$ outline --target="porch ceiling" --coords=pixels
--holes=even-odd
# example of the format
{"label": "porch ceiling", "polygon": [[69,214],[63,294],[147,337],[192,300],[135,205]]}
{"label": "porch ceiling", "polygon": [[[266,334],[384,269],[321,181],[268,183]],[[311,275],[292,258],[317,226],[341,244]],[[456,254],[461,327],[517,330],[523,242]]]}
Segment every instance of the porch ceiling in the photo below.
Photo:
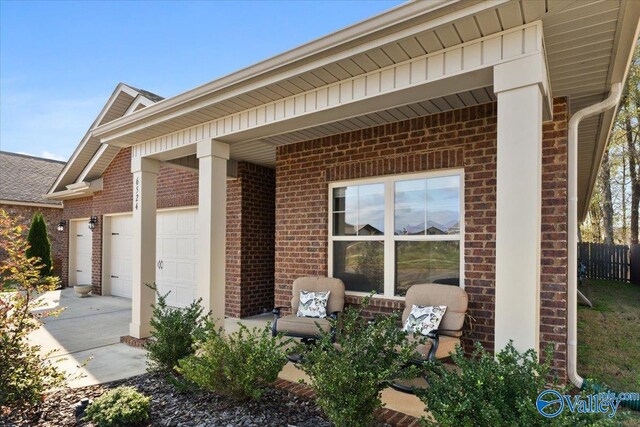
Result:
{"label": "porch ceiling", "polygon": [[492,87],[486,87],[460,93],[409,104],[372,113],[358,116],[293,132],[281,134],[262,139],[231,144],[230,147],[231,157],[235,159],[241,159],[266,166],[274,167],[276,158],[275,154],[277,146],[323,137],[389,123],[406,120],[413,118],[490,102],[496,99]]}
{"label": "porch ceiling", "polygon": [[[640,4],[631,0],[498,0],[494,2],[441,0],[437,1],[408,3],[381,15],[175,97],[98,127],[94,132],[103,142],[123,146],[135,144],[311,90],[483,37],[539,20],[543,23],[544,39],[553,96],[569,96],[571,112],[601,100],[606,96],[612,83],[624,80],[629,57],[635,41]],[[274,165],[274,146],[319,136],[329,135],[363,127],[411,117],[414,113],[435,112],[479,102],[468,91],[452,97],[439,98],[351,118],[279,135],[271,135],[258,141],[231,142],[231,154],[234,158],[266,165]],[[614,113],[610,112],[584,121],[579,132],[579,208],[584,215]]]}

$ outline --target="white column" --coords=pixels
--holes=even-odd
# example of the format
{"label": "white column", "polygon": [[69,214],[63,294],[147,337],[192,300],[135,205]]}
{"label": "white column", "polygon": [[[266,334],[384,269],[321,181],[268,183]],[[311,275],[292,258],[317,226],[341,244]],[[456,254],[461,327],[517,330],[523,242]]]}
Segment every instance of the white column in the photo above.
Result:
{"label": "white column", "polygon": [[156,180],[159,169],[159,165],[157,161],[145,158],[132,158],[133,188],[133,201],[132,272],[132,320],[130,326],[130,335],[136,338],[148,337],[151,331],[150,322],[152,311],[151,305],[155,302],[155,292],[147,286],[155,283],[156,253]]}
{"label": "white column", "polygon": [[199,160],[199,199],[198,222],[198,275],[197,280],[198,294],[206,311],[210,312],[211,318],[216,321],[217,326],[223,326],[224,322],[225,302],[225,273],[226,251],[226,191],[227,161],[229,157],[229,148],[227,144],[212,140],[199,142],[197,146],[197,156]]}
{"label": "white column", "polygon": [[543,93],[546,87],[546,75],[543,58],[539,56],[526,58],[494,67],[494,89],[497,95],[497,202],[495,312],[495,351],[500,351],[511,339],[518,350],[534,349],[539,352],[540,306],[541,217],[541,172]]}

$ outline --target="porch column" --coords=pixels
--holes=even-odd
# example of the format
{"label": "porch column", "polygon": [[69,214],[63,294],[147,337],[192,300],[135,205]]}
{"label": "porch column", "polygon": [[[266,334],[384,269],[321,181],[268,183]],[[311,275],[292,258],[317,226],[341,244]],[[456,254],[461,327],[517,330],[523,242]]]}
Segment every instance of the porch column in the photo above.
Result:
{"label": "porch column", "polygon": [[539,352],[540,306],[541,216],[541,170],[543,95],[546,91],[546,78],[545,63],[541,54],[494,66],[494,90],[497,95],[497,202],[495,310],[495,352],[500,351],[511,339],[519,352],[530,348]]}
{"label": "porch column", "polygon": [[214,140],[200,141],[197,146],[197,156],[199,160],[199,199],[198,222],[198,264],[197,291],[205,310],[210,312],[211,318],[216,321],[217,326],[224,326],[225,300],[226,229],[226,193],[227,161],[229,157],[229,145]]}
{"label": "porch column", "polygon": [[130,336],[137,338],[142,338],[150,336],[150,321],[152,313],[151,305],[155,302],[155,292],[147,286],[155,283],[156,253],[156,181],[159,168],[159,163],[155,160],[144,158],[132,158],[133,188],[133,201],[132,268],[132,320],[130,326]]}

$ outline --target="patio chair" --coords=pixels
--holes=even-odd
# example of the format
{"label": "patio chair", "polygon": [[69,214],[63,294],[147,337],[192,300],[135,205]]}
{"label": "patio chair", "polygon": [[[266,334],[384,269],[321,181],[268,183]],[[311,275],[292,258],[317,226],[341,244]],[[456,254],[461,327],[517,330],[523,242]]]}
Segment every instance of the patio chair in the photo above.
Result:
{"label": "patio chair", "polygon": [[[339,279],[326,277],[315,276],[311,277],[302,277],[295,280],[293,284],[291,307],[292,314],[281,317],[281,310],[288,307],[277,307],[273,309],[274,319],[272,326],[272,333],[274,337],[279,333],[291,337],[302,338],[304,342],[313,342],[319,335],[320,329],[326,332],[330,332],[335,337],[335,330],[331,325],[328,318],[336,319],[339,313],[343,310],[345,301],[345,288],[344,283]],[[330,291],[329,297],[326,308],[327,318],[307,317],[298,317],[297,314],[300,301],[300,291],[306,291],[319,292]]]}
{"label": "patio chair", "polygon": [[[433,330],[426,336],[413,334],[409,334],[407,339],[413,342],[418,342],[417,349],[418,357],[410,362],[419,366],[429,361],[446,358],[455,351],[455,346],[459,345],[468,305],[468,295],[461,287],[441,284],[420,284],[411,286],[406,293],[405,306],[402,317],[403,326],[409,316],[413,305],[424,306],[447,306],[446,311],[437,330]],[[408,393],[412,393],[416,383],[393,382],[392,387],[397,390]]]}

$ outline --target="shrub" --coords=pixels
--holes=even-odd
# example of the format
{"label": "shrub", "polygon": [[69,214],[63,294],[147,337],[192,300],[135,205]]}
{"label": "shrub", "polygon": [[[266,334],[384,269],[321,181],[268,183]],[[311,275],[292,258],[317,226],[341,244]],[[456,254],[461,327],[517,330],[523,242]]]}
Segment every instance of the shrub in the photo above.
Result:
{"label": "shrub", "polygon": [[196,354],[179,361],[179,371],[190,381],[207,390],[239,400],[258,399],[262,396],[264,387],[276,380],[279,373],[287,362],[284,352],[284,347],[290,342],[279,337],[272,337],[269,324],[261,330],[257,328],[250,330],[241,324],[239,331],[226,336],[222,328],[217,330],[213,325],[209,324],[207,335],[204,340],[196,344]]}
{"label": "shrub", "polygon": [[407,378],[416,375],[416,367],[404,368],[415,353],[415,344],[410,344],[406,339],[406,335],[399,326],[399,314],[397,313],[368,322],[361,317],[361,312],[369,303],[369,298],[365,298],[361,306],[355,308],[349,307],[340,316],[340,329],[334,346],[329,333],[321,333],[321,337],[316,346],[312,347],[306,352],[301,367],[310,377],[310,385],[315,390],[317,403],[329,419],[338,427],[354,427],[371,425],[374,419],[374,411],[382,406],[380,394],[393,380]]}
{"label": "shrub", "polygon": [[458,369],[447,368],[439,362],[432,363],[428,369],[429,388],[418,395],[425,404],[435,420],[422,419],[424,425],[445,427],[450,426],[540,426],[544,425],[567,426],[588,426],[607,423],[600,416],[572,413],[566,409],[557,418],[548,419],[539,414],[536,408],[536,401],[539,393],[549,387],[548,381],[553,358],[552,347],[548,347],[545,353],[544,363],[539,363],[536,354],[532,349],[520,354],[511,342],[495,356],[485,351],[480,343],[476,343],[474,351],[470,357],[465,357],[463,350],[459,346],[451,357]]}
{"label": "shrub", "polygon": [[158,293],[157,303],[153,307],[152,319],[150,323],[153,329],[152,338],[146,345],[148,370],[173,375],[179,360],[195,353],[193,347],[195,339],[202,336],[204,331],[205,319],[200,299],[192,303],[184,309],[178,309],[167,306],[166,299],[168,294],[162,295]]}
{"label": "shrub", "polygon": [[38,212],[33,216],[30,228],[28,233],[27,240],[30,246],[25,253],[28,258],[34,257],[39,258],[42,265],[40,270],[40,274],[42,277],[51,275],[53,263],[51,253],[51,243],[48,235],[46,223],[42,214]]}
{"label": "shrub", "polygon": [[[39,346],[31,345],[26,337],[41,326],[39,319],[40,315],[33,314],[33,310],[42,309],[45,303],[36,297],[43,292],[55,290],[59,283],[59,279],[54,277],[40,277],[40,272],[43,267],[39,259],[27,256],[28,245],[22,235],[22,228],[2,210],[0,210],[0,251],[5,254],[0,264],[0,407],[22,407],[36,404],[42,400],[43,393],[49,389],[63,384],[64,376],[46,359],[51,353],[41,355]],[[61,310],[51,310],[46,315],[57,315]]]}
{"label": "shrub", "polygon": [[105,393],[96,399],[86,410],[85,420],[92,421],[100,427],[123,426],[131,426],[140,424],[148,420],[149,416],[149,407],[151,399],[138,392],[134,387],[118,387]]}

